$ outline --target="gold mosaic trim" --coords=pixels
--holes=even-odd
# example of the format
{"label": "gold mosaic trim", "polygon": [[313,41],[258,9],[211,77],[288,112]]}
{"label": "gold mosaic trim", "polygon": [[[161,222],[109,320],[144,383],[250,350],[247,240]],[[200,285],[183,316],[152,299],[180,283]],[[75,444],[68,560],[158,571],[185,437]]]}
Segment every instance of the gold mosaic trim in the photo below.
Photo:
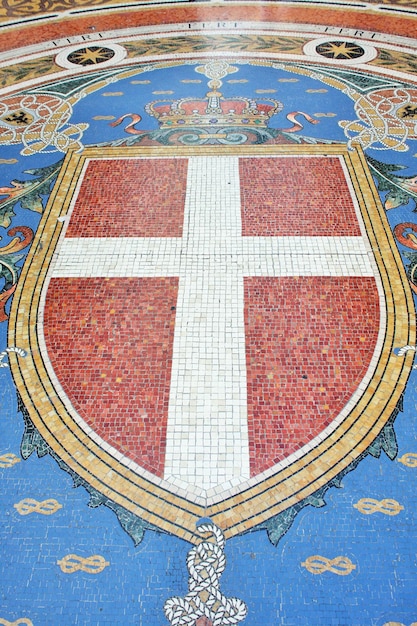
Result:
{"label": "gold mosaic trim", "polygon": [[[176,148],[154,147],[87,149],[81,154],[69,154],[66,158],[21,275],[13,302],[9,326],[9,345],[18,345],[28,352],[27,358],[18,360],[11,352],[9,359],[14,380],[32,421],[50,447],[75,472],[96,489],[128,510],[160,528],[195,543],[199,540],[195,521],[208,515],[229,537],[250,529],[300,501],[326,484],[359,457],[379,434],[394,410],[405,387],[415,354],[409,350],[402,359],[393,354],[393,348],[415,343],[414,306],[405,272],[362,151],[349,152],[345,145],[319,146],[272,146]],[[58,238],[63,226],[58,218],[67,214],[81,170],[87,158],[121,158],[126,157],[211,155],[222,153],[242,156],[269,155],[342,155],[350,173],[385,289],[388,314],[386,334],[381,356],[372,379],[350,414],[325,440],[299,460],[260,483],[209,507],[200,506],[136,474],[116,460],[86,435],[67,411],[56,391],[46,369],[38,338],[39,319],[38,314],[42,289]]]}
{"label": "gold mosaic trim", "polygon": [[[135,41],[119,42],[127,51],[129,60],[137,59],[139,63],[143,57],[156,56],[165,56],[171,54],[184,54],[195,53],[200,56],[205,53],[211,53],[213,49],[227,53],[234,52],[243,52],[303,55],[303,47],[311,38],[305,38],[289,36],[271,36],[244,34],[215,35],[211,34],[191,34],[186,36],[179,34],[178,36],[162,37],[152,37]],[[59,74],[67,71],[55,63],[54,59],[56,51],[52,50],[45,53],[44,57],[17,63],[0,68],[0,88],[7,87],[53,74],[54,81],[59,79]],[[115,69],[122,69],[123,64],[111,66]],[[94,69],[99,72],[102,68],[98,64]],[[182,64],[182,61],[170,62],[174,65]],[[93,41],[91,45],[98,43]],[[108,65],[105,69],[109,69]]]}
{"label": "gold mosaic trim", "polygon": [[[45,11],[45,4],[44,0],[1,0],[0,5],[0,19],[21,18],[29,17],[35,15],[54,13],[61,11],[68,11],[72,9],[83,8],[112,6],[117,3],[113,0],[51,0],[48,4],[48,12]],[[137,0],[124,0],[123,4],[127,5],[132,4],[137,4]],[[145,5],[147,0],[141,0]],[[149,4],[153,1],[149,0]]]}
{"label": "gold mosaic trim", "polygon": [[411,74],[414,79],[417,72],[417,50],[415,54],[379,48],[377,57],[368,64],[371,65],[382,67],[388,70],[391,69],[400,72]]}
{"label": "gold mosaic trim", "polygon": [[[0,5],[0,20],[15,18],[26,18],[35,15],[68,11],[75,9],[97,7],[98,11],[102,7],[109,7],[118,4],[113,0],[51,0],[48,4],[48,12],[45,12],[45,2],[42,0],[1,0]],[[413,0],[366,0],[370,4],[374,4],[400,6],[414,8]],[[357,4],[357,0],[344,0],[344,4],[348,5],[351,4],[353,9]],[[137,0],[124,0],[123,5],[138,5]],[[140,4],[151,5],[157,0],[141,0]],[[331,8],[332,0],[328,0],[324,8]],[[334,0],[337,9],[340,7],[340,2]],[[285,0],[276,0],[277,3]]]}
{"label": "gold mosaic trim", "polygon": [[[286,62],[285,55],[299,56],[296,62],[292,57],[290,62],[309,63],[313,72],[317,66],[325,66],[325,59],[306,57],[303,51],[304,45],[316,38],[282,34],[273,35],[245,34],[223,34],[201,33],[184,35],[180,34],[167,37],[152,37],[133,41],[119,42],[127,51],[128,62],[137,59],[139,64],[144,57],[161,57],[161,64],[164,56],[176,54],[196,54],[196,59],[214,50],[230,54],[242,53],[263,54],[265,58],[244,60],[251,64],[269,66],[278,61]],[[47,87],[47,77],[53,74],[53,80],[59,80],[59,75],[67,71],[56,64],[54,58],[56,51],[50,49],[43,57],[16,63],[0,68],[0,88],[14,86],[18,88],[19,83],[30,81],[45,77],[43,84]],[[368,67],[376,66],[385,69],[389,72],[396,71],[410,74],[410,80],[414,80],[417,69],[417,54],[382,48],[378,42],[372,42],[378,50],[377,57],[367,63]],[[166,61],[167,65],[180,65],[182,60]],[[110,67],[120,71],[123,67],[123,62]],[[108,70],[109,66],[102,68],[99,64],[93,69],[99,73],[102,69]],[[280,59],[268,59],[270,54],[283,55]],[[238,62],[236,58],[230,57],[230,62]],[[155,58],[151,63],[159,63]],[[141,71],[136,68],[130,72]],[[91,46],[98,42],[91,41]]]}
{"label": "gold mosaic trim", "polygon": [[175,53],[187,53],[196,52],[200,54],[205,52],[222,51],[227,53],[238,52],[245,52],[275,54],[290,54],[303,55],[303,47],[312,37],[300,37],[284,35],[263,35],[244,33],[239,34],[230,33],[226,35],[221,34],[217,35],[210,33],[183,36],[181,33],[177,36],[143,39],[135,41],[130,41],[123,44],[127,51],[129,58],[133,58],[145,56],[165,55]]}

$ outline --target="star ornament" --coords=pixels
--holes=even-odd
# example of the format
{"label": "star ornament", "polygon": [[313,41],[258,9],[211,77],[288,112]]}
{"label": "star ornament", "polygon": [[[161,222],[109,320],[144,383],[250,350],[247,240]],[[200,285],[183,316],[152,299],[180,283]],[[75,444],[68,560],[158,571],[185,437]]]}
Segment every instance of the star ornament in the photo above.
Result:
{"label": "star ornament", "polygon": [[110,59],[115,55],[114,51],[108,48],[101,47],[97,46],[93,46],[80,49],[72,53],[68,56],[68,60],[72,63],[83,66],[98,64],[102,63]]}
{"label": "star ornament", "polygon": [[338,59],[353,59],[361,57],[364,53],[364,49],[360,46],[351,42],[343,41],[334,41],[321,44],[316,48],[317,53],[327,58]]}

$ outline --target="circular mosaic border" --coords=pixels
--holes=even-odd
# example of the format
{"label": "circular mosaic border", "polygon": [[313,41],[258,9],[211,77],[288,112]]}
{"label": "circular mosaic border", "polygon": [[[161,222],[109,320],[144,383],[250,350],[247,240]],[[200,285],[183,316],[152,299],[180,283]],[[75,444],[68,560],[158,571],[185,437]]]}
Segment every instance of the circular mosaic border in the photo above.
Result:
{"label": "circular mosaic border", "polygon": [[100,42],[95,42],[90,45],[79,45],[66,48],[57,54],[55,60],[56,64],[65,69],[75,69],[90,68],[98,66],[103,67],[117,64],[127,56],[127,52],[125,48],[117,44],[106,42],[102,46]]}
{"label": "circular mosaic border", "polygon": [[313,39],[303,46],[304,54],[314,60],[327,61],[334,62],[347,65],[368,63],[376,58],[378,53],[375,47],[371,46],[363,41],[359,42],[353,39],[337,37],[330,37]]}

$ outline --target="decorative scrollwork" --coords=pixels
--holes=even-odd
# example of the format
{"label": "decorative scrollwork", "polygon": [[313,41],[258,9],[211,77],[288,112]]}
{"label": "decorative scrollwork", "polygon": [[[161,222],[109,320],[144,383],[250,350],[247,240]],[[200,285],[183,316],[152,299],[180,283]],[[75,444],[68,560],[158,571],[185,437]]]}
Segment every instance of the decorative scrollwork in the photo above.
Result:
{"label": "decorative scrollwork", "polygon": [[338,556],[332,559],[318,555],[314,555],[307,558],[301,565],[307,569],[311,573],[315,575],[321,574],[327,571],[342,576],[349,575],[356,567],[348,557]]}
{"label": "decorative scrollwork", "polygon": [[366,515],[372,514],[378,512],[391,516],[397,515],[405,508],[399,504],[396,500],[387,498],[380,500],[381,501],[371,498],[362,498],[355,504],[352,506],[362,513]]}
{"label": "decorative scrollwork", "polygon": [[0,455],[0,468],[9,468],[16,464],[20,462],[20,458],[13,453],[7,453]]}
{"label": "decorative scrollwork", "polygon": [[349,88],[347,94],[355,101],[355,110],[357,114],[357,120],[349,121],[340,121],[340,125],[344,130],[350,147],[359,144],[365,149],[371,147],[377,150],[384,150],[407,151],[409,148],[407,144],[408,139],[416,139],[417,125],[414,111],[417,113],[417,89],[388,88],[374,91],[364,96],[358,94]]}
{"label": "decorative scrollwork", "polygon": [[104,559],[101,555],[94,555],[84,558],[75,554],[68,554],[63,559],[56,561],[64,573],[74,573],[80,570],[90,574],[97,574],[102,572],[110,563]]}
{"label": "decorative scrollwork", "polygon": [[408,453],[404,453],[397,461],[401,463],[407,467],[409,467],[413,468],[417,467],[417,453],[409,452]]}
{"label": "decorative scrollwork", "polygon": [[81,150],[83,146],[81,140],[84,131],[89,125],[85,123],[75,124],[69,123],[73,112],[71,103],[55,96],[40,94],[27,94],[22,96],[11,96],[0,101],[0,144],[24,144],[21,154],[26,156],[40,153],[73,150]]}
{"label": "decorative scrollwork", "polygon": [[45,515],[51,515],[58,511],[63,506],[54,499],[47,499],[42,501],[38,501],[32,498],[25,498],[18,503],[14,504],[14,506],[20,515],[24,516],[33,513],[37,513]]}
{"label": "decorative scrollwork", "polygon": [[[23,226],[19,226],[13,228],[8,231],[8,235],[14,238],[5,246],[0,249],[0,279],[4,279],[4,285],[0,292],[0,322],[8,319],[5,309],[7,302],[15,290],[20,269],[17,264],[24,255],[20,254],[21,250],[28,246],[31,242],[34,236],[33,232],[29,227]],[[0,367],[7,367],[7,365],[1,362],[6,353],[0,353]],[[18,351],[18,349],[10,348],[6,351]],[[22,238],[14,236],[21,233]]]}

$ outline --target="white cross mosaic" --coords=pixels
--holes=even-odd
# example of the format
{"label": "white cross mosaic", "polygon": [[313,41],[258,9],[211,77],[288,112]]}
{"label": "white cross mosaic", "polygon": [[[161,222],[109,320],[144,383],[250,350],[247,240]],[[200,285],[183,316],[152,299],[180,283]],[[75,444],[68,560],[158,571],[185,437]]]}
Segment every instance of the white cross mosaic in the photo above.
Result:
{"label": "white cross mosaic", "polygon": [[239,156],[189,156],[183,231],[182,237],[144,238],[71,238],[63,239],[53,263],[52,277],[179,277],[179,285],[174,338],[164,479],[188,490],[233,486],[249,478],[249,457],[244,308],[244,276],[375,276],[366,240],[361,237],[270,236],[266,237],[242,236],[239,161]]}

